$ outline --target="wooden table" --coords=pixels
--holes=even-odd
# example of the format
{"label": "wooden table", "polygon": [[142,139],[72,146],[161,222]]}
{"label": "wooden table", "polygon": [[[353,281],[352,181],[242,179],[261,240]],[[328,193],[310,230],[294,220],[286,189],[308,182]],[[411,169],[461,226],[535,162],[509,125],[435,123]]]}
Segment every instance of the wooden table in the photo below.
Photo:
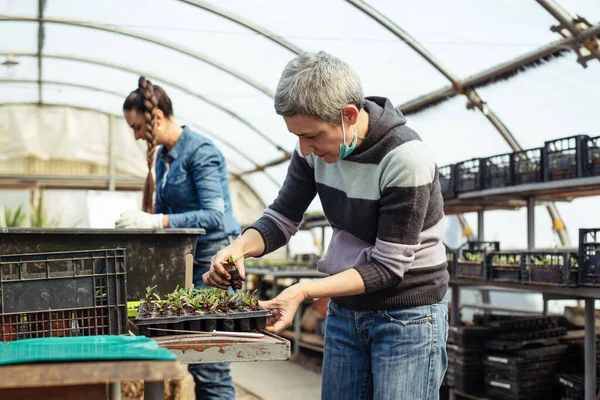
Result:
{"label": "wooden table", "polygon": [[0,397],[4,400],[21,398],[58,399],[70,398],[74,399],[81,398],[91,399],[100,398],[106,398],[105,384],[109,384],[109,398],[114,400],[121,399],[121,381],[128,380],[144,380],[144,391],[146,400],[164,399],[164,380],[169,379],[176,379],[185,377],[188,369],[177,361],[139,361],[96,361],[53,363],[8,365],[0,367]]}

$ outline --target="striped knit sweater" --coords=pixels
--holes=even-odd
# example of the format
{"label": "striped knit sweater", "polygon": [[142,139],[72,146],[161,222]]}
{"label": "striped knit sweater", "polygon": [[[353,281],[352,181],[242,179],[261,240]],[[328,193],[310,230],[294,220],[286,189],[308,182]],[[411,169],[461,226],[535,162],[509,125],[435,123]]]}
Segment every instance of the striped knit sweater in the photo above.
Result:
{"label": "striped knit sweater", "polygon": [[325,214],[334,231],[326,255],[318,264],[318,270],[332,275],[354,267],[364,281],[365,293],[361,295],[332,298],[335,303],[353,310],[369,311],[411,307],[436,303],[443,300],[448,284],[445,249],[441,239],[443,231],[443,203],[436,165],[431,154],[416,133],[405,125],[406,119],[386,98],[367,97],[364,104],[369,116],[368,134],[350,156],[333,164],[328,164],[312,154],[304,158],[297,147],[293,155],[286,179],[276,199],[251,227],[259,231],[265,241],[265,254],[286,244],[298,230],[304,213],[317,193]]}

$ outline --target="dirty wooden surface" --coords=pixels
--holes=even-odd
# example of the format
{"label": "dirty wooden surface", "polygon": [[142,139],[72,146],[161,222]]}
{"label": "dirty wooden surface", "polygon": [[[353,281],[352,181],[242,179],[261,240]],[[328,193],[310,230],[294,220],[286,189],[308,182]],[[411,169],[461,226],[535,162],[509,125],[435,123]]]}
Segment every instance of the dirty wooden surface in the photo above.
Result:
{"label": "dirty wooden surface", "polygon": [[170,350],[176,354],[180,362],[189,364],[202,363],[227,362],[272,361],[279,361],[288,360],[290,356],[290,342],[277,336],[266,333],[263,338],[238,338],[202,335],[176,335],[154,338],[159,345]]}
{"label": "dirty wooden surface", "polygon": [[163,381],[167,379],[183,378],[187,372],[187,368],[176,361],[105,361],[101,362],[80,362],[8,365],[0,367],[0,389],[63,386],[90,385],[112,382],[120,382],[124,380],[143,380],[149,382]]}

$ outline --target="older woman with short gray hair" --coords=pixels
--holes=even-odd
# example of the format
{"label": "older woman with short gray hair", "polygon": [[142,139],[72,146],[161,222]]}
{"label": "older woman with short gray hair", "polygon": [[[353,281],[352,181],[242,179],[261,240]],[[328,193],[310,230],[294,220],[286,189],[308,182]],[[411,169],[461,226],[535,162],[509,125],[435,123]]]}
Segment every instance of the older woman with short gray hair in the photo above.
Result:
{"label": "older woman with short gray hair", "polygon": [[[277,333],[290,325],[300,303],[307,299],[331,297],[326,322],[322,388],[322,399],[436,399],[447,366],[446,343],[448,328],[446,303],[443,299],[448,286],[445,249],[442,240],[444,213],[437,168],[432,155],[415,131],[409,128],[404,117],[387,98],[379,97],[364,97],[359,77],[347,63],[324,52],[299,55],[285,66],[276,91],[275,109],[298,140],[285,181],[277,197],[260,218],[235,241],[213,257],[210,271],[203,276],[208,285],[227,288],[229,276],[221,264],[229,256],[260,257],[285,245],[298,230],[304,214],[317,193],[333,230],[329,248],[317,268],[330,276],[293,285],[262,305],[274,311],[266,330]],[[244,264],[241,258],[235,265],[244,278]]]}

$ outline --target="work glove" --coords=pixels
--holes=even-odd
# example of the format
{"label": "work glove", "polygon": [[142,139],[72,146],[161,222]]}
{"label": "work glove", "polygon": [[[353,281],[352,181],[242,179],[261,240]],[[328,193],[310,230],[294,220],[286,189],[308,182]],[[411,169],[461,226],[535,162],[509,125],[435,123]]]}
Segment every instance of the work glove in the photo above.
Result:
{"label": "work glove", "polygon": [[138,210],[129,210],[122,213],[120,218],[115,222],[115,228],[146,228],[159,229],[163,228],[163,214],[151,214]]}

